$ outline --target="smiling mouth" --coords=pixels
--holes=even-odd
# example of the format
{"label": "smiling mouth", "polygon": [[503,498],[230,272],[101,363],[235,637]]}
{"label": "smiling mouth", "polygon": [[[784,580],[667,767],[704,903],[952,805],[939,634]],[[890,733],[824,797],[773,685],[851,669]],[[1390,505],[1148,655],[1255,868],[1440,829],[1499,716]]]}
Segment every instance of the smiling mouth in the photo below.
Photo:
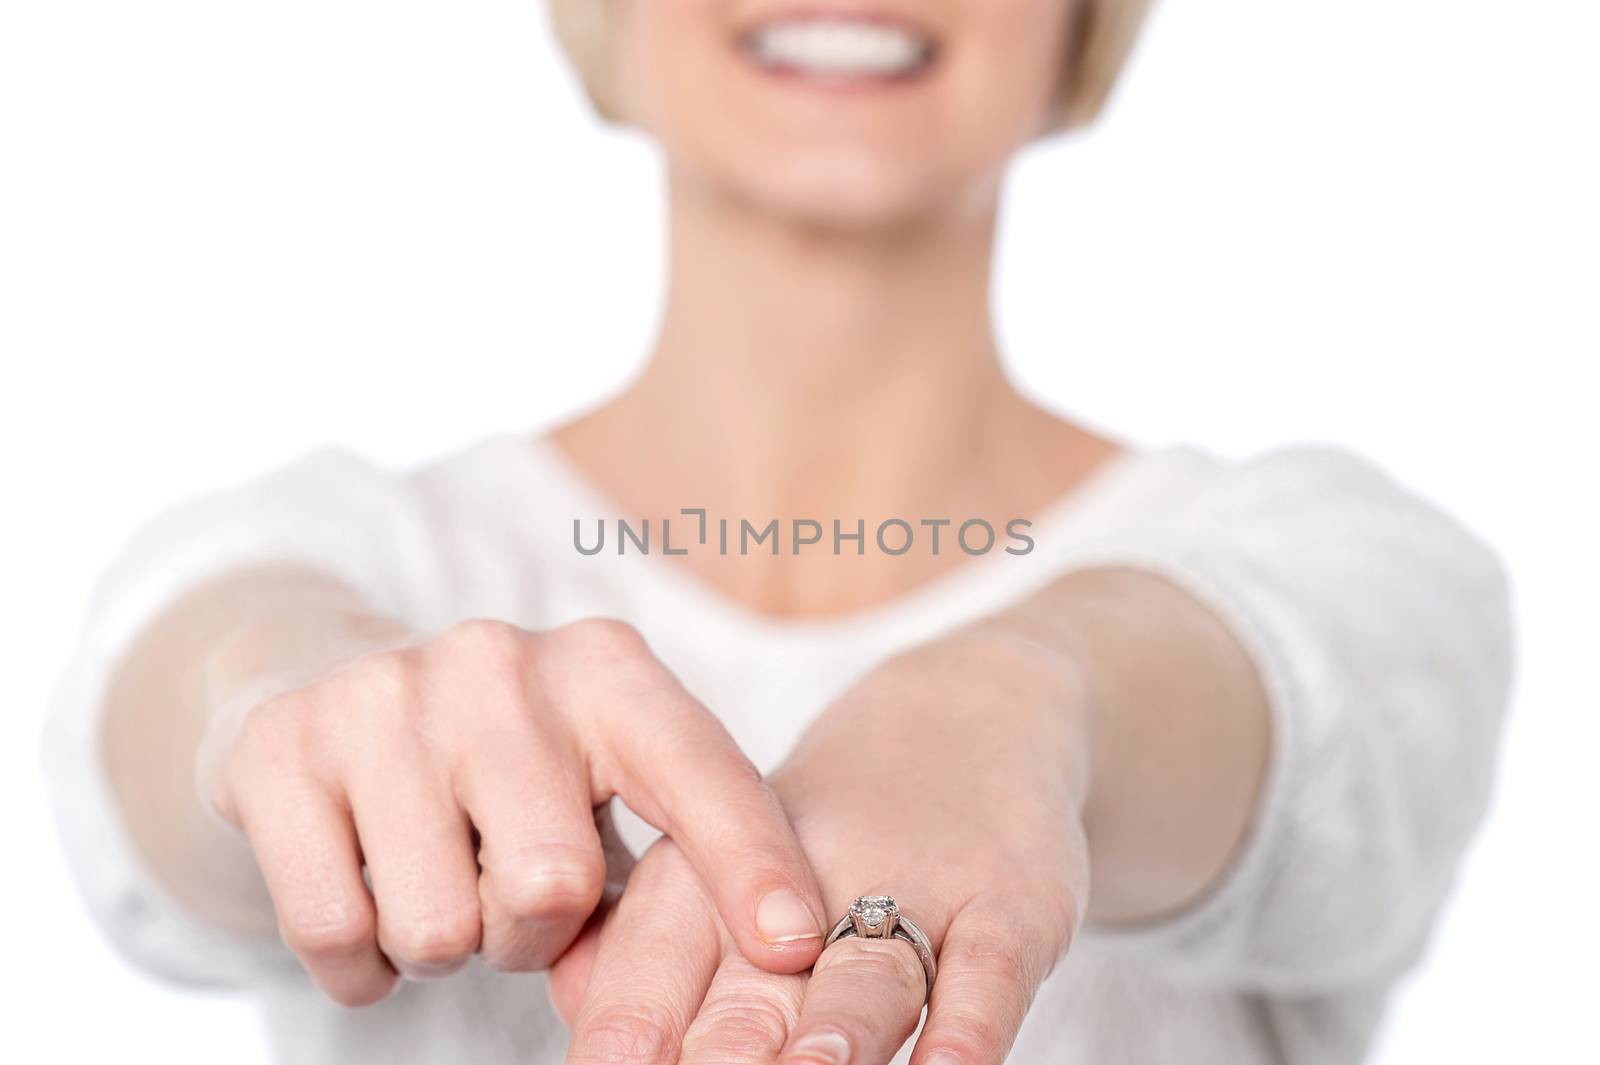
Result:
{"label": "smiling mouth", "polygon": [[844,83],[894,82],[914,77],[932,67],[937,53],[936,43],[930,36],[902,23],[838,15],[779,18],[758,25],[742,36],[742,50],[753,63],[765,71],[827,82]]}

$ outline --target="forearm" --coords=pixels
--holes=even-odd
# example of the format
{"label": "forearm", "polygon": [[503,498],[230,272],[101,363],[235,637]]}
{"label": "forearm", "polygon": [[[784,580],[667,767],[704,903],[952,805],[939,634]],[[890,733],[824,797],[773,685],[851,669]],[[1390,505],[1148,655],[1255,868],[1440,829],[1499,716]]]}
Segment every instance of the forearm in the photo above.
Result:
{"label": "forearm", "polygon": [[[1004,730],[1035,746],[1044,765],[1056,767],[1057,780],[1013,782],[1020,787],[1061,786],[1074,796],[1088,837],[1093,888],[1088,916],[1106,924],[1158,918],[1195,900],[1221,875],[1241,842],[1253,816],[1271,738],[1267,697],[1248,655],[1225,625],[1185,591],[1153,575],[1120,569],[1070,574],[1022,603],[910,653],[884,668],[924,690],[923,698],[963,704],[985,718],[983,731]],[[964,747],[955,757],[983,757],[982,751]]]}
{"label": "forearm", "polygon": [[194,590],[152,621],[119,664],[107,689],[103,720],[103,752],[111,786],[135,845],[164,888],[193,914],[238,931],[270,933],[274,926],[273,911],[245,841],[204,808],[195,783],[195,760],[219,703],[260,678],[313,675],[368,647],[403,635],[400,627],[370,614],[356,594],[335,581],[306,570],[274,567],[232,574]]}
{"label": "forearm", "polygon": [[1154,918],[1195,901],[1224,871],[1247,830],[1254,811],[1271,741],[1267,696],[1248,654],[1223,622],[1186,592],[1157,576],[1129,570],[1099,570],[1074,573],[979,627],[1036,642],[1061,653],[1063,662],[1080,673],[1084,688],[1085,735],[1089,750],[1084,821],[1090,844],[1093,889],[1090,917],[1110,924]]}

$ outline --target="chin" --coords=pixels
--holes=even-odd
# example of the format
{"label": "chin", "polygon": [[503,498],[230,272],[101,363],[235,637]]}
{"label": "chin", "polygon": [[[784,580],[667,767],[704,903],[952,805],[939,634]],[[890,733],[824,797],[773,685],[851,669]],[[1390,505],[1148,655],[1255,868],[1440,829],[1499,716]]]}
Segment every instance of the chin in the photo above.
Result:
{"label": "chin", "polygon": [[[948,26],[911,0],[834,0],[817,7],[751,0],[730,30],[707,33],[694,5],[641,5],[635,31],[628,97],[638,124],[662,144],[676,180],[802,224],[858,228],[893,226],[972,200],[973,191],[992,190],[1022,138],[1011,132],[1011,112],[1031,112],[1044,93],[1029,81],[1001,76],[1026,63],[996,64],[992,57],[1016,50],[953,38]],[[1037,63],[1041,71],[1053,72],[1053,63]]]}
{"label": "chin", "polygon": [[887,160],[873,151],[810,153],[792,150],[784,153],[760,155],[728,170],[722,184],[736,199],[797,224],[854,229],[888,228],[923,217],[957,196],[925,166],[906,165],[903,160]]}

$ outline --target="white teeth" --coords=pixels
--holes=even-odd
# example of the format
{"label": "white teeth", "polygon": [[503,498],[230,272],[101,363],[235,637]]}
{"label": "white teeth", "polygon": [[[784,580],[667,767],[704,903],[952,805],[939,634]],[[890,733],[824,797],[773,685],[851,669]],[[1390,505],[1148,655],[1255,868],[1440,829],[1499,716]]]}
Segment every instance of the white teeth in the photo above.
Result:
{"label": "white teeth", "polygon": [[929,41],[903,28],[860,19],[824,18],[770,23],[754,31],[749,40],[752,54],[761,64],[825,76],[891,76],[912,71],[926,62],[932,52]]}

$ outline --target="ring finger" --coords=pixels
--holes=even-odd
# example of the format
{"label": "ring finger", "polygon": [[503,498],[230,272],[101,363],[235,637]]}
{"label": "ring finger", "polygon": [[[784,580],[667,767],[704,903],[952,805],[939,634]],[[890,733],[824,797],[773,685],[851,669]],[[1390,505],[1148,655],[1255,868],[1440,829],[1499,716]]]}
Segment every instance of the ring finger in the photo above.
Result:
{"label": "ring finger", "polygon": [[436,979],[458,970],[478,948],[481,932],[478,872],[470,825],[442,780],[402,749],[383,760],[382,771],[365,772],[347,782],[347,792],[377,907],[377,937],[380,948],[402,974],[412,979]]}
{"label": "ring finger", "polygon": [[791,1065],[887,1065],[916,1028],[926,997],[926,979],[920,960],[911,945],[898,939],[867,939],[852,935],[823,950],[807,986],[801,1013],[780,1062]]}

